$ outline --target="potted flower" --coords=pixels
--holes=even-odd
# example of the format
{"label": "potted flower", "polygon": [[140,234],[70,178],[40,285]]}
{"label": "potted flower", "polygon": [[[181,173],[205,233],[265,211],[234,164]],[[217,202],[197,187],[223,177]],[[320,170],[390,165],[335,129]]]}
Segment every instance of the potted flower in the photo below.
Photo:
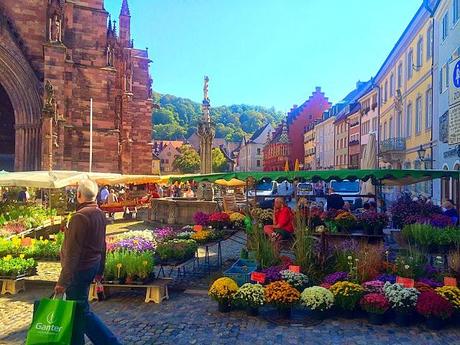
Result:
{"label": "potted flower", "polygon": [[234,296],[235,301],[237,301],[241,306],[245,307],[247,312],[248,316],[258,316],[259,307],[263,306],[265,299],[265,294],[263,285],[258,284],[244,283],[238,290]]}
{"label": "potted flower", "polygon": [[193,218],[196,225],[207,226],[209,223],[209,215],[206,213],[199,211],[194,214]]}
{"label": "potted flower", "polygon": [[334,220],[340,232],[349,232],[356,224],[357,220],[355,216],[349,212],[345,211],[343,211],[338,213]]}
{"label": "potted flower", "polygon": [[379,293],[372,293],[365,295],[361,298],[360,303],[361,308],[368,313],[368,319],[371,324],[380,325],[384,323],[384,314],[389,310],[390,306],[388,299],[383,295]]}
{"label": "potted flower", "polygon": [[302,290],[308,286],[309,280],[307,276],[305,274],[301,273],[294,272],[289,270],[282,270],[280,273],[282,279],[288,282],[288,283],[299,291],[304,291]]}
{"label": "potted flower", "polygon": [[218,302],[218,310],[223,313],[230,311],[231,307],[231,302],[234,296],[238,289],[237,283],[229,277],[223,277],[216,280],[211,286],[208,292],[209,297],[210,296]]}
{"label": "potted flower", "polygon": [[452,305],[454,309],[454,313],[452,319],[453,321],[454,319],[457,323],[460,323],[460,290],[458,287],[452,286],[442,286],[444,287],[440,287],[436,288],[436,292],[443,297],[449,301]]}
{"label": "potted flower", "polygon": [[418,297],[420,293],[417,289],[413,288],[406,288],[401,285],[397,283],[393,284],[386,282],[383,289],[385,297],[387,298],[390,303],[392,309],[395,313],[395,323],[401,326],[408,326],[410,322],[410,318],[414,308],[416,305]]}
{"label": "potted flower", "polygon": [[37,262],[31,258],[25,259],[23,253],[18,257],[14,257],[11,255],[7,255],[0,260],[0,277],[8,279],[14,280],[21,277],[34,274],[37,266]]}
{"label": "potted flower", "polygon": [[339,281],[334,284],[330,287],[330,291],[333,293],[335,301],[335,305],[339,308],[346,317],[352,317],[355,310],[357,304],[363,294],[364,290],[362,286],[348,281]]}
{"label": "potted flower", "polygon": [[328,275],[324,277],[323,282],[324,284],[328,284],[330,286],[334,284],[339,281],[344,281],[348,279],[348,272],[338,271],[340,272],[336,272],[329,274]]}
{"label": "potted flower", "polygon": [[383,294],[383,290],[384,282],[379,280],[375,280],[371,281],[368,281],[362,284],[363,287],[366,293],[374,293]]}
{"label": "potted flower", "polygon": [[433,291],[423,291],[420,295],[417,301],[416,308],[417,312],[421,315],[425,317],[425,322],[426,326],[430,329],[437,330],[442,328],[448,319],[452,316],[453,312],[453,308],[451,303],[446,299],[440,295]]}
{"label": "potted flower", "polygon": [[269,284],[265,287],[265,299],[267,303],[275,306],[278,310],[279,315],[283,318],[289,318],[291,313],[291,309],[293,305],[299,301],[300,297],[300,292],[285,281],[276,281]]}
{"label": "potted flower", "polygon": [[384,213],[379,213],[374,211],[362,212],[358,217],[358,220],[364,230],[366,234],[373,235],[383,235],[383,230],[388,223],[388,216]]}
{"label": "potted flower", "polygon": [[232,224],[234,229],[243,229],[244,227],[244,223],[245,215],[239,212],[232,212],[230,215],[230,221]]}
{"label": "potted flower", "polygon": [[334,296],[332,292],[327,289],[323,287],[318,286],[314,286],[309,288],[304,289],[300,297],[301,304],[310,311],[311,316],[316,319],[324,319],[329,309],[333,306],[334,302]]}
{"label": "potted flower", "polygon": [[225,212],[215,212],[209,215],[209,222],[213,228],[215,228],[221,230],[225,227],[227,226],[230,221],[230,216]]}

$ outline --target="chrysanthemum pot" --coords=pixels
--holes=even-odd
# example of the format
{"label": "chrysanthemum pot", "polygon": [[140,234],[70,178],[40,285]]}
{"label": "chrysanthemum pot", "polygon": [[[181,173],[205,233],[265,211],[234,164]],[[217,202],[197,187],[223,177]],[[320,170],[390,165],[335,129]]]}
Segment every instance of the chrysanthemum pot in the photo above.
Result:
{"label": "chrysanthemum pot", "polygon": [[285,319],[289,319],[291,316],[291,311],[292,311],[291,307],[278,307],[277,309],[279,317]]}
{"label": "chrysanthemum pot", "polygon": [[227,313],[231,311],[231,306],[229,301],[227,300],[221,300],[219,301],[218,302],[218,311],[222,313]]}
{"label": "chrysanthemum pot", "polygon": [[249,306],[246,308],[246,312],[248,316],[258,316],[259,312],[259,308],[257,307],[253,307]]}
{"label": "chrysanthemum pot", "polygon": [[413,313],[411,312],[394,311],[394,321],[398,326],[405,327],[409,326],[411,322],[411,317]]}
{"label": "chrysanthemum pot", "polygon": [[425,324],[428,329],[435,330],[439,330],[443,328],[447,322],[448,321],[437,317],[429,317],[425,319]]}
{"label": "chrysanthemum pot", "polygon": [[373,313],[368,312],[367,314],[369,323],[375,325],[380,325],[384,324],[385,320],[385,314]]}

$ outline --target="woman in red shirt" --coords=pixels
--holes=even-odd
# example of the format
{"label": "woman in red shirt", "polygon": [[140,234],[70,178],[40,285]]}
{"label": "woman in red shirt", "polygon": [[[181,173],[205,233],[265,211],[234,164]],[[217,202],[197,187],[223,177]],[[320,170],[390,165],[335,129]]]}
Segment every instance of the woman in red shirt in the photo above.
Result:
{"label": "woman in red shirt", "polygon": [[293,214],[290,208],[285,204],[284,199],[280,198],[276,198],[274,202],[274,222],[273,226],[266,226],[264,230],[266,234],[270,235],[274,234],[277,238],[286,239],[291,238],[294,231],[293,220]]}

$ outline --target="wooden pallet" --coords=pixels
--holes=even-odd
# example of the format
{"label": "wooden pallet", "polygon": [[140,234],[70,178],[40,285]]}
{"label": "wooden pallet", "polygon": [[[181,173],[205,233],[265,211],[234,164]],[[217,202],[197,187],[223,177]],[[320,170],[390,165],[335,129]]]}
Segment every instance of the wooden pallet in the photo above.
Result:
{"label": "wooden pallet", "polygon": [[[164,299],[169,299],[168,286],[171,283],[172,279],[165,279],[156,279],[151,283],[146,285],[126,284],[115,284],[103,283],[104,288],[104,292],[107,296],[110,295],[110,288],[146,288],[145,304],[152,301],[156,303],[161,303]],[[89,297],[88,296],[89,301],[98,300],[96,284],[91,284],[90,288]]]}

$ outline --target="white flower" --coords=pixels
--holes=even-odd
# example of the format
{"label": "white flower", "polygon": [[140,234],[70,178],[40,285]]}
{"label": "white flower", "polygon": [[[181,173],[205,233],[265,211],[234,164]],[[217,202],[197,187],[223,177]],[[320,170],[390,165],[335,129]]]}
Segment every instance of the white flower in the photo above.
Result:
{"label": "white flower", "polygon": [[348,260],[352,260],[352,256],[348,256],[347,258]]}
{"label": "white flower", "polygon": [[410,268],[410,266],[409,265],[405,265],[404,267],[406,270]]}

